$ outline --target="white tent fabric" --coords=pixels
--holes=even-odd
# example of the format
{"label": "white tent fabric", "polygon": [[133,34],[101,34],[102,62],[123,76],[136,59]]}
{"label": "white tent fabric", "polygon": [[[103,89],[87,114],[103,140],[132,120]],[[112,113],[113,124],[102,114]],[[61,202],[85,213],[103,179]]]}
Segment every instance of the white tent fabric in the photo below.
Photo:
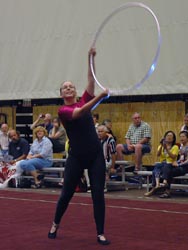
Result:
{"label": "white tent fabric", "polygon": [[[117,7],[129,1],[122,0],[30,0],[0,0],[0,100],[5,100],[33,98],[54,98],[59,97],[59,86],[63,80],[71,80],[76,84],[78,95],[82,93],[87,81],[87,53],[96,30],[107,15]],[[96,59],[97,75],[100,80],[105,86],[123,89],[139,80],[144,74],[154,55],[157,44],[157,36],[155,24],[152,17],[142,10],[131,8],[123,11],[115,16],[104,29],[96,46],[98,54]],[[150,7],[158,17],[161,29],[162,45],[158,64],[154,73],[139,89],[135,89],[131,94],[136,95],[188,93],[188,59],[187,55],[188,27],[188,0],[178,0],[142,0],[142,2]]]}

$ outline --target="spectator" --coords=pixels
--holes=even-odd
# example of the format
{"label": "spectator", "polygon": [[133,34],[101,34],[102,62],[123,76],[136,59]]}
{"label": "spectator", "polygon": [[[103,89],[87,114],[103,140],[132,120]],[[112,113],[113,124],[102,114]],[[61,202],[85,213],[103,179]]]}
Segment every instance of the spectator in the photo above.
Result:
{"label": "spectator", "polygon": [[47,138],[47,132],[45,128],[40,126],[34,130],[34,131],[36,138],[31,146],[27,159],[20,162],[20,168],[25,171],[29,171],[34,178],[35,183],[34,187],[36,188],[40,188],[41,186],[41,181],[38,176],[37,170],[41,170],[44,167],[51,167],[53,163],[52,159],[53,155],[52,145],[51,141]]}
{"label": "spectator", "polygon": [[[116,172],[115,168],[116,150],[116,143],[113,137],[109,132],[108,128],[104,125],[99,125],[97,128],[97,133],[103,148],[103,152],[106,164],[106,169],[108,176],[107,174],[106,179],[108,179],[110,174],[112,174]],[[86,179],[88,190],[88,192],[91,192],[90,187],[90,182],[87,169],[84,170],[84,175]],[[104,189],[105,193],[107,191],[106,188]]]}
{"label": "spectator", "polygon": [[172,181],[172,177],[178,176],[182,176],[188,173],[188,132],[186,131],[181,131],[179,135],[180,137],[181,146],[180,148],[179,155],[179,159],[178,161],[174,161],[171,166],[166,166],[164,167],[162,176],[163,180],[163,184],[166,189],[163,194],[158,197],[163,198],[170,198],[170,186]]}
{"label": "spectator", "polygon": [[103,119],[102,125],[105,125],[106,126],[108,130],[108,134],[113,136],[113,137],[116,142],[116,137],[114,135],[112,131],[112,123],[110,119],[105,119],[104,121]]}
{"label": "spectator", "polygon": [[185,113],[184,120],[184,124],[181,128],[181,131],[188,131],[188,112],[186,115]]}
{"label": "spectator", "polygon": [[27,156],[29,152],[29,144],[27,140],[23,138],[20,138],[20,132],[15,130],[10,130],[9,133],[9,137],[11,141],[10,140],[9,147],[9,156],[10,154],[13,158],[13,160],[9,163],[14,164],[18,161],[26,159]]}
{"label": "spectator", "polygon": [[166,166],[171,168],[172,167],[172,163],[177,160],[178,152],[179,152],[179,148],[176,144],[176,137],[174,132],[172,131],[167,131],[164,135],[164,136],[160,142],[160,143],[159,147],[158,145],[157,156],[160,157],[160,162],[156,163],[154,169],[152,173],[152,188],[149,192],[145,193],[145,196],[150,196],[154,194],[161,186],[160,185],[160,176]]}
{"label": "spectator", "polygon": [[116,152],[116,144],[114,139],[113,136],[109,135],[108,134],[108,130],[106,126],[104,125],[99,125],[97,129],[98,136],[101,142],[103,148],[103,152],[106,163],[106,166],[108,173],[113,173],[115,172],[115,168]]}
{"label": "spectator", "polygon": [[96,129],[99,125],[99,114],[97,113],[95,113],[92,115],[95,127]]}
{"label": "spectator", "polygon": [[[40,114],[36,120],[34,121],[30,128],[33,130],[34,129],[39,126],[44,127],[47,131],[48,133],[48,135],[53,126],[51,122],[51,114],[47,113],[44,115],[45,114]],[[38,123],[42,120],[44,121],[42,123]]]}
{"label": "spectator", "polygon": [[52,123],[53,126],[49,133],[49,137],[53,145],[53,152],[56,153],[60,153],[64,151],[65,150],[66,134],[65,129],[61,126],[60,119],[58,117],[54,117],[56,118],[53,118]]}
{"label": "spectator", "polygon": [[8,154],[9,139],[8,134],[8,129],[9,129],[7,124],[5,123],[4,122],[1,126],[0,141],[0,147],[1,155],[3,156]]}
{"label": "spectator", "polygon": [[6,170],[6,177],[3,182],[0,188],[7,187],[10,180],[13,179],[14,179],[13,183],[17,186],[17,179],[22,173],[23,172],[21,168],[20,170],[20,164],[21,160],[25,159],[29,151],[29,146],[28,142],[24,139],[20,138],[20,134],[19,131],[16,131],[12,129],[9,132],[10,144],[9,142],[8,153],[10,154],[5,155],[3,158],[3,162],[1,166],[3,166],[4,170],[5,172]]}
{"label": "spectator", "polygon": [[151,140],[151,129],[149,125],[145,122],[141,120],[141,117],[139,113],[134,113],[132,117],[132,119],[133,123],[130,125],[125,137],[126,141],[126,144],[118,144],[116,148],[117,152],[117,160],[123,160],[123,154],[130,154],[135,153],[135,172],[139,171],[141,169],[142,159],[143,154],[148,153],[151,151],[150,138]]}

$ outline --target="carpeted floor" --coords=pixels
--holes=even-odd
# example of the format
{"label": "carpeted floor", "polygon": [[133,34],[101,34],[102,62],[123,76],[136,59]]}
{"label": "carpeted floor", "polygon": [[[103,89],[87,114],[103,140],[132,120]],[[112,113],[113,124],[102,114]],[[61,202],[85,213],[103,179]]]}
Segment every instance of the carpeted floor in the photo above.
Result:
{"label": "carpeted floor", "polygon": [[57,239],[51,240],[47,238],[48,231],[51,225],[58,196],[47,194],[24,192],[0,191],[0,212],[1,216],[0,231],[0,248],[4,250],[85,250],[98,250],[102,249],[115,250],[156,250],[160,249],[165,250],[187,250],[188,242],[188,227],[187,223],[188,219],[188,205],[184,204],[137,201],[125,199],[106,199],[106,234],[111,241],[111,245],[107,246],[100,246],[96,241],[96,237],[95,226],[93,216],[92,202],[90,198],[78,196],[74,197],[63,219],[59,230]]}

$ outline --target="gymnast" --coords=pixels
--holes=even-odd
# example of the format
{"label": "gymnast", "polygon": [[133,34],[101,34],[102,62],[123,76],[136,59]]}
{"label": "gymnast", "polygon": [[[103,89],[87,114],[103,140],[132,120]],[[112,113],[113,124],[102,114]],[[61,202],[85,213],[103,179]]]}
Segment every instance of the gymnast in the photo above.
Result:
{"label": "gymnast", "polygon": [[[101,145],[97,135],[92,116],[90,111],[100,100],[108,95],[108,90],[106,89],[97,96],[94,96],[95,83],[89,64],[88,69],[88,84],[86,89],[80,100],[77,103],[76,94],[77,96],[75,85],[69,81],[62,83],[60,90],[61,97],[64,99],[64,105],[60,107],[58,113],[62,123],[66,130],[70,145],[70,151],[66,163],[64,175],[64,182],[61,194],[57,204],[54,220],[50,230],[48,234],[48,238],[55,239],[56,235],[61,219],[64,214],[73,195],[76,187],[83,174],[84,169],[88,167],[88,172],[90,180],[94,212],[94,217],[96,225],[97,235],[97,242],[102,245],[107,245],[111,243],[104,235],[105,209],[104,191],[105,175],[105,162]],[[92,54],[93,58],[96,54],[95,48],[91,48],[89,52],[89,58]]]}

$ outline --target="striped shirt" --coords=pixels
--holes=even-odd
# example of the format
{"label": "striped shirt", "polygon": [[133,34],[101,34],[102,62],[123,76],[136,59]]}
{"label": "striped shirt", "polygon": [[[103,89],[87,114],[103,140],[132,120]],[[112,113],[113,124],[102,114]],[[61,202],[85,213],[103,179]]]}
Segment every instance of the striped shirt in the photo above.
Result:
{"label": "striped shirt", "polygon": [[[125,136],[125,138],[130,140],[131,144],[136,144],[141,140],[144,138],[151,138],[151,128],[149,124],[145,122],[141,121],[141,122],[140,126],[136,126],[133,124],[130,125],[128,130]],[[149,142],[147,143],[145,143],[149,145],[151,143]]]}
{"label": "striped shirt", "polygon": [[116,143],[113,137],[107,137],[106,139],[101,141],[101,142],[103,149],[104,157],[107,162],[110,162],[111,160],[111,155],[116,153]]}

